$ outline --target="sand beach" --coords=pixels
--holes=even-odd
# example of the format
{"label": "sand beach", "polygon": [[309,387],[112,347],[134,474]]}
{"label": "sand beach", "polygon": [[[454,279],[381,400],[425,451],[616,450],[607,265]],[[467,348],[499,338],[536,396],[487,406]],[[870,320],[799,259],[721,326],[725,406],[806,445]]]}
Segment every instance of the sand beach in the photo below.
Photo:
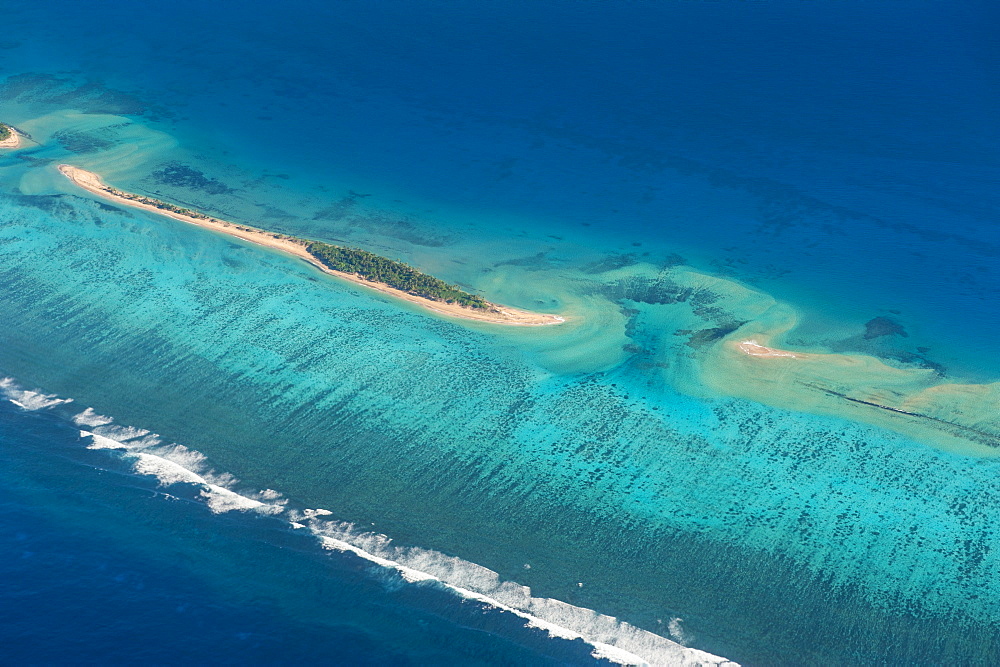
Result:
{"label": "sand beach", "polygon": [[433,300],[411,294],[382,283],[374,282],[357,275],[329,269],[308,252],[305,240],[230,222],[212,217],[197,217],[167,210],[129,198],[125,194],[106,185],[97,174],[68,164],[58,166],[60,172],[76,185],[93,194],[122,205],[151,212],[232,236],[298,257],[328,274],[419,305],[424,308],[446,316],[496,324],[520,326],[540,326],[564,323],[565,318],[556,315],[537,313],[494,304],[491,312]]}
{"label": "sand beach", "polygon": [[20,135],[13,127],[7,126],[10,130],[10,134],[6,139],[0,140],[0,149],[14,149],[20,147]]}

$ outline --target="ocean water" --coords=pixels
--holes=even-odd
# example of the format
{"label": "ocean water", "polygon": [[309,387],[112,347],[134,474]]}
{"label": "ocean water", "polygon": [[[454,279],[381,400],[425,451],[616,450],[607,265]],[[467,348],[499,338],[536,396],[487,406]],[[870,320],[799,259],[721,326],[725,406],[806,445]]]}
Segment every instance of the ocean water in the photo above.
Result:
{"label": "ocean water", "polygon": [[[996,9],[986,3],[377,3],[173,3],[152,7],[116,0],[98,6],[44,2],[5,8],[7,30],[0,44],[0,118],[28,135],[21,150],[0,156],[0,339],[3,550],[0,656],[25,663],[144,658],[152,661],[446,663],[983,663],[999,658],[997,391],[998,194]],[[564,326],[517,329],[452,321],[329,278],[296,260],[186,225],[100,202],[75,189],[54,168],[64,161],[95,171],[114,185],[276,231],[356,245],[404,260],[501,303],[567,315]],[[810,355],[809,365],[760,367],[727,351],[727,340],[755,334]],[[951,430],[828,398],[832,389],[949,421]]]}

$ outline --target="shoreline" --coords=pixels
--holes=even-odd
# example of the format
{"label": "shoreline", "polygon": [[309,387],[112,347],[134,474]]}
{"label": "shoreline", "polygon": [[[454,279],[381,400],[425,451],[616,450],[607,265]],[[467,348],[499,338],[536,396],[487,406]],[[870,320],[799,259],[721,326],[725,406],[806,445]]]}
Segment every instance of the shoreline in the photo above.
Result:
{"label": "shoreline", "polygon": [[765,346],[752,339],[749,339],[738,342],[737,347],[740,351],[749,356],[771,358],[777,357],[790,358],[800,358],[802,355],[779,349]]}
{"label": "shoreline", "polygon": [[10,135],[6,139],[0,140],[0,149],[17,149],[20,145],[20,135],[16,129],[8,125],[2,124],[9,129]]}
{"label": "shoreline", "polygon": [[219,232],[300,258],[325,273],[409,302],[443,315],[481,322],[518,326],[543,326],[564,323],[566,319],[560,316],[532,312],[490,303],[495,310],[479,312],[475,309],[417,296],[382,283],[371,281],[357,275],[334,270],[325,266],[307,250],[308,241],[210,217],[199,218],[166,210],[119,195],[103,182],[97,174],[66,164],[58,165],[59,171],[78,187],[103,198],[128,207],[141,209],[194,225]]}

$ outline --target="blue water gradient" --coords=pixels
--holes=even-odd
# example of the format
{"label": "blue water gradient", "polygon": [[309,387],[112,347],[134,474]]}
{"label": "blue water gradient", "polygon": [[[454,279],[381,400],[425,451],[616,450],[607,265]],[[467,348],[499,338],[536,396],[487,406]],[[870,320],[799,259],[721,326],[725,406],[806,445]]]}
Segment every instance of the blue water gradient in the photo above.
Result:
{"label": "blue water gradient", "polygon": [[0,499],[0,588],[5,602],[0,608],[4,660],[25,664],[105,664],[109,661],[169,664],[216,662],[224,664],[437,664],[459,660],[466,664],[528,663],[567,664],[590,662],[589,649],[578,642],[554,641],[538,631],[520,630],[515,619],[466,604],[464,608],[442,590],[403,591],[390,575],[373,576],[368,563],[353,556],[320,554],[307,537],[292,534],[276,520],[244,515],[221,518],[204,511],[202,504],[171,494],[149,480],[132,475],[112,457],[84,451],[78,431],[49,413],[25,412],[6,402],[0,405],[0,445],[4,453]]}
{"label": "blue water gradient", "polygon": [[996,279],[996,116],[999,111],[995,45],[983,29],[997,13],[990,3],[920,2],[906,12],[891,3],[699,3],[509,3],[490,9],[446,3],[298,3],[296,8],[239,3],[184,3],[140,10],[126,1],[95,14],[85,5],[63,9],[53,18],[44,2],[13,12],[13,34],[33,35],[32,26],[45,25],[45,37],[9,41],[8,70],[110,83],[132,96],[94,95],[93,104],[161,118],[182,141],[229,154],[231,162],[293,177],[296,190],[342,182],[387,206],[401,199],[409,213],[433,211],[433,223],[491,227],[499,218],[560,236],[573,231],[608,234],[625,249],[634,243],[690,249],[685,257],[757,282],[822,316],[856,325],[892,309],[910,326],[909,350],[929,346],[939,362],[970,374],[1000,371],[991,352]]}
{"label": "blue water gradient", "polygon": [[[474,625],[455,598],[390,584],[366,561],[318,552],[314,541],[251,513],[213,514],[203,502],[174,501],[124,459],[87,450],[69,420],[86,407],[200,452],[214,470],[396,541],[480,565],[542,597],[607,614],[680,643],[748,663],[976,663],[1000,658],[996,463],[941,452],[874,428],[727,399],[690,397],[678,390],[690,331],[720,319],[728,288],[713,282],[690,307],[668,302],[670,268],[687,265],[792,302],[804,319],[789,341],[931,367],[959,380],[997,380],[998,204],[996,9],[987,2],[460,3],[162,3],[154,6],[111,0],[94,6],[41,1],[7,9],[0,49],[0,118],[32,135],[23,150],[0,158],[0,371],[22,386],[74,399],[74,413],[0,411],[5,457],[3,586],[18,603],[0,607],[20,639],[6,659],[64,662],[84,645],[92,658],[140,656],[155,661],[531,662],[592,660],[588,645],[550,639],[510,618]],[[274,230],[357,244],[402,259],[507,304],[579,316],[563,329],[512,331],[456,324],[323,277],[299,262],[193,228],[83,198],[53,170],[65,160],[102,172],[112,183]],[[906,333],[866,339],[865,322],[888,317]],[[54,632],[57,599],[68,618],[88,612],[91,624]],[[195,637],[179,650],[168,637]]]}

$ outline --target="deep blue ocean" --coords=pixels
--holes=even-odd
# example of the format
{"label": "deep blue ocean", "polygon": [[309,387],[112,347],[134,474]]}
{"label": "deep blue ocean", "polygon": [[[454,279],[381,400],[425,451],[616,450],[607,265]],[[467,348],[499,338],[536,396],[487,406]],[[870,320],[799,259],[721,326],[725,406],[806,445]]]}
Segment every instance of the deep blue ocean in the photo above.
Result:
{"label": "deep blue ocean", "polygon": [[[608,660],[660,664],[982,664],[1000,661],[1000,459],[945,451],[854,420],[796,412],[690,389],[691,331],[734,328],[773,301],[789,304],[800,318],[786,342],[817,351],[871,355],[899,368],[925,368],[949,383],[997,383],[1000,280],[1000,9],[986,1],[452,2],[38,1],[0,4],[0,119],[24,133],[20,150],[0,154],[0,378],[0,615],[0,662],[13,664],[150,663],[586,664]],[[64,161],[94,170],[114,185],[276,231],[359,246],[402,260],[505,304],[569,315],[566,326],[512,331],[448,320],[324,277],[292,259],[179,223],[101,203],[67,184],[54,168]]]}

